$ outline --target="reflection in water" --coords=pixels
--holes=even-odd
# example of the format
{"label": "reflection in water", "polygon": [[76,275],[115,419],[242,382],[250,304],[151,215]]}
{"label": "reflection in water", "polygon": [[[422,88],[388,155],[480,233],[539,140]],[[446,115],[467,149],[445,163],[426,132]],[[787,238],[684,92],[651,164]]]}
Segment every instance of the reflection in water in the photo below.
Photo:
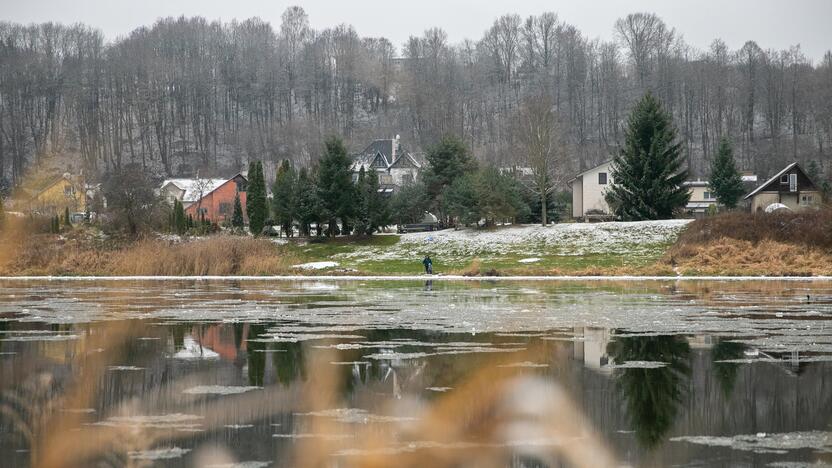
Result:
{"label": "reflection in water", "polygon": [[718,341],[711,350],[711,356],[713,363],[713,371],[723,393],[726,398],[730,398],[734,388],[740,364],[733,362],[722,362],[728,360],[734,360],[742,358],[745,348],[743,344],[723,339]]}
{"label": "reflection in water", "polygon": [[630,362],[655,362],[666,363],[663,367],[651,368],[631,367],[620,369],[617,386],[626,404],[627,411],[638,441],[646,448],[652,448],[659,444],[672,427],[677,416],[684,396],[684,390],[691,372],[690,363],[690,346],[685,338],[680,336],[616,337],[608,346],[608,354],[619,364]]}
{"label": "reflection in water", "polygon": [[[815,461],[809,452],[739,454],[731,448],[696,448],[678,436],[732,436],[815,431],[827,435],[832,396],[828,389],[832,355],[827,332],[832,310],[832,290],[823,285],[812,286],[812,313],[804,315],[804,293],[780,288],[750,290],[738,283],[664,285],[660,283],[456,283],[443,281],[396,283],[347,282],[247,283],[245,289],[223,282],[61,284],[50,282],[0,286],[0,465],[20,467],[77,454],[78,466],[144,463],[143,457],[165,457],[164,466],[199,466],[206,446],[224,452],[208,459],[250,463],[244,466],[386,466],[600,466],[604,463],[569,463],[589,455],[575,448],[606,454],[611,448],[627,466],[764,465],[776,462]],[[602,444],[584,444],[597,429],[603,437]],[[734,314],[735,302],[752,304]]]}

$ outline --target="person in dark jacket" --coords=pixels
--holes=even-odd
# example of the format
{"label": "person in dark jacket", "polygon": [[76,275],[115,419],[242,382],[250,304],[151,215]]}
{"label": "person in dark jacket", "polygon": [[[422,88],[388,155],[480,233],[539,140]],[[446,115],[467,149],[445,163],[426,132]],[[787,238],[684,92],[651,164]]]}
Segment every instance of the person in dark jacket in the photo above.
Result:
{"label": "person in dark jacket", "polygon": [[432,267],[432,261],[429,255],[426,255],[422,262],[424,266],[426,275],[427,274],[433,274]]}

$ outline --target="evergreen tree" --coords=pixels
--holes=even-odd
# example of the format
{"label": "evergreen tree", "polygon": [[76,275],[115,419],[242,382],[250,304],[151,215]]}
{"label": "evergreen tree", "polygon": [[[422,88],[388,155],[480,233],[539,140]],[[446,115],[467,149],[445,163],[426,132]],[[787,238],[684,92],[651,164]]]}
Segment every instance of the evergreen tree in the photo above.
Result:
{"label": "evergreen tree", "polygon": [[355,187],[352,181],[352,175],[350,170],[351,162],[341,139],[332,136],[325,143],[326,151],[320,162],[317,179],[318,193],[322,210],[322,215],[327,219],[329,226],[329,234],[334,235],[338,230],[337,221],[340,220],[345,234],[349,233],[349,225],[355,212]]}
{"label": "evergreen tree", "polygon": [[492,224],[498,220],[507,220],[526,215],[529,208],[524,202],[517,182],[512,178],[499,172],[497,168],[490,166],[478,171],[476,179],[476,191],[480,214],[486,220],[487,224]]}
{"label": "evergreen tree", "polygon": [[355,228],[355,234],[370,235],[378,229],[388,225],[390,222],[389,201],[379,191],[378,174],[373,170],[366,174],[363,167],[362,167],[359,173],[357,184],[357,210]]}
{"label": "evergreen tree", "polygon": [[301,235],[306,236],[310,236],[310,227],[312,223],[319,223],[321,219],[320,211],[321,211],[319,199],[318,199],[316,182],[314,179],[314,173],[311,177],[305,168],[302,168],[299,173],[296,186],[296,214],[297,220],[300,226]]}
{"label": "evergreen tree", "polygon": [[709,186],[711,190],[721,204],[728,208],[732,209],[736,207],[744,191],[741,174],[737,168],[733,155],[732,147],[729,141],[724,137],[720,142],[718,152],[711,164],[711,172]]}
{"label": "evergreen tree", "polygon": [[253,235],[257,235],[261,234],[268,216],[268,210],[266,188],[261,161],[250,162],[248,178],[247,204],[246,208],[249,220],[249,228]]}
{"label": "evergreen tree", "polygon": [[173,225],[172,227],[174,232],[180,235],[184,234],[188,228],[188,223],[186,218],[183,204],[178,200],[174,200],[173,217]]}
{"label": "evergreen tree", "polygon": [[65,226],[70,227],[71,225],[71,221],[69,209],[68,207],[65,207],[64,213],[64,217],[63,221]]}
{"label": "evergreen tree", "polygon": [[421,222],[425,213],[428,209],[428,201],[424,183],[415,182],[402,186],[392,197],[389,201],[389,209],[391,213],[391,221],[399,225]]}
{"label": "evergreen tree", "polygon": [[240,196],[239,192],[235,195],[235,199],[231,223],[232,227],[239,229],[244,229],[244,219]]}
{"label": "evergreen tree", "polygon": [[612,182],[607,191],[606,199],[615,215],[624,220],[651,220],[672,218],[675,212],[684,207],[690,198],[689,191],[682,184],[687,177],[687,171],[683,169],[684,160],[681,151],[681,143],[676,139],[677,131],[672,122],[670,117],[661,107],[658,101],[648,92],[637,104],[629,117],[624,146],[614,159],[612,167]]}
{"label": "evergreen tree", "polygon": [[292,233],[292,227],[296,214],[296,197],[297,199],[296,186],[297,183],[295,173],[288,160],[284,160],[278,171],[272,190],[273,197],[272,204],[272,209],[275,217],[275,221],[281,226],[283,232],[290,237]]}
{"label": "evergreen tree", "polygon": [[423,176],[427,194],[431,208],[440,208],[444,206],[442,202],[442,194],[453,182],[467,173],[473,172],[476,168],[476,163],[469,153],[465,145],[459,138],[452,136],[446,136],[439,143],[428,150],[426,157],[429,165]]}
{"label": "evergreen tree", "polygon": [[482,218],[479,203],[479,194],[477,190],[477,186],[476,175],[469,173],[457,178],[443,191],[442,198],[442,211],[445,215],[455,219],[460,223],[466,225],[478,222]]}

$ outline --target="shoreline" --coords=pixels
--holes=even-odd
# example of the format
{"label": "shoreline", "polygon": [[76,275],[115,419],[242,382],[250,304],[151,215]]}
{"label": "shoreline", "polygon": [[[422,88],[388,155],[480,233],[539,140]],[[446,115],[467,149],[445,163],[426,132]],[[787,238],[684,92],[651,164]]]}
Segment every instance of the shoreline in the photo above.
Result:
{"label": "shoreline", "polygon": [[632,275],[610,276],[498,276],[426,275],[275,275],[271,276],[0,276],[0,281],[6,282],[21,281],[54,281],[58,282],[89,281],[111,281],[115,282],[132,281],[244,281],[248,282],[259,281],[455,281],[478,282],[499,281],[503,282],[522,281],[664,281],[745,281],[832,282],[832,276],[642,276]]}

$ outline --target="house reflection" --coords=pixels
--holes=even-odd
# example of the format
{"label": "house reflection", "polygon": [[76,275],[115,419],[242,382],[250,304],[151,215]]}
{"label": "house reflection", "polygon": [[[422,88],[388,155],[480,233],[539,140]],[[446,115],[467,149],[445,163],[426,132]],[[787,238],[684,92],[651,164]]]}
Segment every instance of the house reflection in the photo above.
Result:
{"label": "house reflection", "polygon": [[574,335],[576,339],[573,350],[573,358],[584,363],[585,367],[607,374],[611,374],[610,359],[607,352],[607,348],[610,342],[610,330],[606,328],[594,327],[579,327],[574,329]]}

